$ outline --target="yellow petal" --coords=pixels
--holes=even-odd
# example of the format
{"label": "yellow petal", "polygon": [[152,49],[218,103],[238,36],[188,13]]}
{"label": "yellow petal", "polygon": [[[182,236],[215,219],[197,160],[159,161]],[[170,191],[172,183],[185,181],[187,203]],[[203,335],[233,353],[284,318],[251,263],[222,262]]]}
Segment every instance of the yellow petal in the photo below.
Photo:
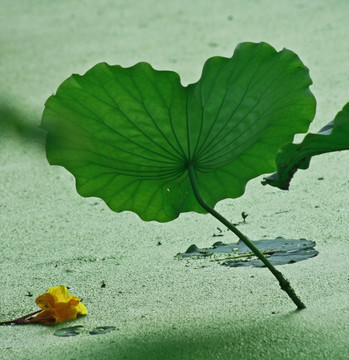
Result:
{"label": "yellow petal", "polygon": [[54,311],[54,316],[56,317],[57,321],[58,322],[71,320],[76,319],[77,315],[77,311],[76,306],[72,306],[68,303],[57,303],[55,308]]}
{"label": "yellow petal", "polygon": [[56,302],[68,302],[69,300],[69,292],[66,286],[62,285],[58,285],[60,286],[55,286],[50,288],[47,292],[48,293],[52,295],[55,299]]}
{"label": "yellow petal", "polygon": [[82,303],[80,301],[76,308],[78,314],[85,315],[87,314],[87,309],[85,305]]}
{"label": "yellow petal", "polygon": [[69,299],[69,303],[73,306],[77,306],[79,304],[80,300],[80,299],[75,296],[70,296]]}
{"label": "yellow petal", "polygon": [[55,306],[55,301],[54,296],[48,293],[45,293],[37,297],[35,301],[38,306],[44,310],[46,310],[53,309]]}

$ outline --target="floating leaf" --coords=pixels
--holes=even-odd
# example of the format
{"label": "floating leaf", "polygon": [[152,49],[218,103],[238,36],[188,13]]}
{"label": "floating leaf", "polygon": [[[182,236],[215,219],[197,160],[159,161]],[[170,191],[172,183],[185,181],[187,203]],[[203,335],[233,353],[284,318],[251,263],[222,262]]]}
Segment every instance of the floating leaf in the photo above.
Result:
{"label": "floating leaf", "polygon": [[62,328],[55,331],[54,334],[55,336],[66,337],[75,336],[80,334],[80,330],[84,327],[81,325],[77,325],[77,326]]}
{"label": "floating leaf", "polygon": [[287,190],[293,176],[298,169],[307,169],[313,156],[334,151],[349,150],[349,103],[347,103],[341,111],[336,115],[335,119],[328,124],[316,134],[309,133],[300,144],[288,144],[284,146],[276,157],[277,167],[277,172],[269,176],[264,178],[263,185],[268,184],[279,188],[283,190]]}
{"label": "floating leaf", "polygon": [[279,52],[266,43],[241,43],[236,49],[232,58],[214,57],[206,60],[200,81],[185,87],[181,85],[178,73],[154,70],[149,64],[143,62],[128,68],[99,63],[82,76],[73,75],[61,84],[56,93],[47,100],[41,123],[48,132],[46,147],[48,161],[52,164],[62,165],[75,176],[77,191],[83,196],[94,196],[102,198],[112,210],[117,212],[128,210],[135,212],[144,220],[170,221],[183,212],[194,211],[201,213],[207,212],[199,203],[192,189],[188,171],[194,168],[201,194],[211,207],[224,198],[235,198],[241,196],[248,181],[257,176],[275,171],[275,155],[281,146],[292,141],[294,133],[306,131],[315,114],[315,100],[309,88],[312,83],[306,68],[295,53],[286,49]]}
{"label": "floating leaf", "polygon": [[[235,243],[225,244],[221,242],[217,242],[210,248],[204,248],[200,249],[195,245],[190,246],[185,253],[178,253],[175,258],[182,259],[200,259],[207,258],[214,261],[219,261],[222,265],[226,265],[232,267],[246,266],[261,267],[265,266],[251,251],[242,241]],[[278,265],[289,264],[304,260],[318,255],[318,252],[314,248],[316,244],[315,241],[309,241],[305,239],[295,240],[289,240],[279,237],[273,240],[260,240],[252,242],[268,259],[273,265]]]}
{"label": "floating leaf", "polygon": [[105,334],[110,332],[114,330],[115,330],[115,326],[100,326],[102,327],[97,327],[88,333],[91,335],[96,335]]}

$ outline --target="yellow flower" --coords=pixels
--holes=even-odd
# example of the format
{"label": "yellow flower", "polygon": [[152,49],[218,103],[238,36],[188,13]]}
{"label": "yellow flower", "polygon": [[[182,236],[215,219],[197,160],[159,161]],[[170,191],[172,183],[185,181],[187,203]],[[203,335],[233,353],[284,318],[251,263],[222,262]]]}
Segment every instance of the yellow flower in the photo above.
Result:
{"label": "yellow flower", "polygon": [[61,285],[59,286],[51,287],[47,292],[41,295],[36,298],[36,303],[42,310],[34,317],[29,320],[32,323],[55,324],[59,322],[71,320],[76,319],[78,314],[85,315],[87,314],[87,310],[84,304],[81,303],[79,298],[69,294],[67,287]]}

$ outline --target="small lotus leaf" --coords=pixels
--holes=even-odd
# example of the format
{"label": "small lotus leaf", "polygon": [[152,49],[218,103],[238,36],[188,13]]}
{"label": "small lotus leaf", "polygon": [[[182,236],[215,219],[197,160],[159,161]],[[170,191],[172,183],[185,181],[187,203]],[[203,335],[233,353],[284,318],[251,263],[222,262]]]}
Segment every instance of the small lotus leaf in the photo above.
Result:
{"label": "small lotus leaf", "polygon": [[347,103],[340,112],[336,115],[335,119],[328,124],[316,134],[309,133],[300,144],[288,144],[281,148],[280,153],[276,156],[277,168],[277,172],[269,176],[264,178],[263,185],[268,184],[279,188],[283,190],[288,190],[290,182],[293,176],[298,169],[307,169],[313,156],[335,151],[345,150],[349,150],[349,103]]}

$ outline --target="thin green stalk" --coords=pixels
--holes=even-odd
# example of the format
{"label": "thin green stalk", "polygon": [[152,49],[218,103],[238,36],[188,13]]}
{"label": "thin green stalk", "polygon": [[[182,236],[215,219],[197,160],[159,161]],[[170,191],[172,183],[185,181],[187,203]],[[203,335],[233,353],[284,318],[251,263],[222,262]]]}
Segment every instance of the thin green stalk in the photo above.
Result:
{"label": "thin green stalk", "polygon": [[305,307],[304,303],[299,299],[294,290],[291,286],[288,280],[277,270],[275,268],[253,243],[231,223],[225,218],[205,202],[201,195],[199,191],[198,185],[194,168],[192,164],[188,164],[188,171],[191,182],[192,187],[196,198],[199,203],[205,210],[216,218],[234,233],[238,236],[240,240],[244,242],[272,273],[276,278],[279,282],[281,289],[284,290],[293,301],[296,305],[298,309],[304,309]]}

